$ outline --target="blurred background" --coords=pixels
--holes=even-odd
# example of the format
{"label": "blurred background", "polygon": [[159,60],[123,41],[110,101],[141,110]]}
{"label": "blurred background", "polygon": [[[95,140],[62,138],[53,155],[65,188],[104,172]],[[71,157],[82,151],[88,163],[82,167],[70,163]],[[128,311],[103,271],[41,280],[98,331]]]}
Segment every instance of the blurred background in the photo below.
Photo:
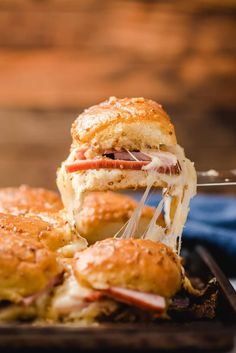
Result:
{"label": "blurred background", "polygon": [[236,115],[236,50],[235,34],[236,0],[157,1],[99,0],[0,0],[0,187],[25,183],[35,186],[42,186],[55,189],[55,178],[56,168],[67,155],[70,143],[70,127],[72,122],[84,108],[101,101],[111,95],[120,97],[131,96],[142,96],[152,98],[161,103],[171,116],[176,127],[179,143],[184,146],[187,154],[196,164],[197,169],[228,169],[236,167]]}

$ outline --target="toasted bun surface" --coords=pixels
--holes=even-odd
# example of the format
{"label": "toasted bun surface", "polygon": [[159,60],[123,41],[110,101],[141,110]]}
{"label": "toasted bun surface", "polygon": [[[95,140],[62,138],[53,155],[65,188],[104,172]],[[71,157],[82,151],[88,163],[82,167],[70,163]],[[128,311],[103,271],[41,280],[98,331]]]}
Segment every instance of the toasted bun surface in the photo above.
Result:
{"label": "toasted bun surface", "polygon": [[[124,225],[129,219],[137,206],[137,202],[129,196],[107,191],[109,192],[91,192],[86,195],[83,203],[83,207],[77,218],[77,227],[79,234],[87,239],[90,244],[95,243],[93,242],[107,238],[107,234],[114,236]],[[151,207],[146,206],[143,211],[138,228],[137,237],[141,236],[144,232],[153,216],[155,209]],[[163,218],[159,220],[162,225],[164,224]]]}
{"label": "toasted bun surface", "polygon": [[119,99],[111,96],[108,100],[85,110],[76,120],[72,126],[72,136],[75,145],[93,145],[102,148],[127,148],[138,149],[156,147],[162,144],[167,145],[172,145],[176,144],[176,138],[174,128],[170,121],[169,117],[159,104],[149,99],[139,98],[129,98]]}
{"label": "toasted bun surface", "polygon": [[105,289],[114,286],[131,289],[144,292],[154,293],[169,298],[173,296],[180,288],[182,283],[182,272],[179,257],[169,248],[161,243],[155,243],[149,240],[137,239],[131,239],[127,240],[121,239],[111,238],[98,242],[78,254],[74,266],[74,272],[78,280],[81,284],[89,286],[95,289]]}
{"label": "toasted bun surface", "polygon": [[18,215],[19,214],[25,214],[30,213],[34,214],[45,213],[53,213],[57,212],[62,209],[63,206],[60,198],[58,194],[52,191],[47,190],[42,188],[34,188],[24,185],[18,187],[14,187],[4,188],[0,189],[0,212],[6,212]]}
{"label": "toasted bun surface", "polygon": [[34,239],[41,242],[51,250],[56,250],[61,247],[62,247],[71,241],[71,234],[62,227],[55,227],[51,224],[35,216],[23,216],[21,215],[17,216],[9,214],[0,213],[0,229],[8,232],[12,232],[19,235],[23,235],[30,239]]}
{"label": "toasted bun surface", "polygon": [[37,294],[51,286],[57,277],[62,271],[61,265],[57,262],[56,255],[36,240],[24,234],[20,234],[16,232],[0,229],[0,277],[1,281],[0,290],[0,300],[7,300],[15,302],[19,302],[24,298]]}

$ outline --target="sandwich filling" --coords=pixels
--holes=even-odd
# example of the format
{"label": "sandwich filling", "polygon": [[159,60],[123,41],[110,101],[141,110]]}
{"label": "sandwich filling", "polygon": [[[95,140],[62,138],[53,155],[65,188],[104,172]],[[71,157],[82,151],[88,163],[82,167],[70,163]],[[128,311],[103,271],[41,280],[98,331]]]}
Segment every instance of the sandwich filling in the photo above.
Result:
{"label": "sandwich filling", "polygon": [[67,320],[72,320],[76,317],[87,321],[96,318],[100,319],[102,315],[109,318],[117,313],[120,308],[142,312],[152,318],[166,317],[168,308],[173,296],[180,290],[183,284],[184,274],[179,258],[173,251],[163,244],[141,239],[129,239],[129,240],[109,238],[98,242],[84,250],[76,254],[71,269],[70,274],[56,291],[51,306],[51,312],[55,319],[61,318]]}
{"label": "sandwich filling", "polygon": [[[73,148],[67,160],[63,163],[58,175],[58,186],[61,192],[64,204],[67,210],[70,223],[76,225],[76,220],[82,208],[85,193],[89,191],[111,190],[141,187],[147,187],[140,202],[127,224],[118,232],[117,236],[127,239],[135,235],[145,204],[153,186],[162,188],[162,199],[156,208],[156,212],[142,237],[146,239],[150,239],[154,241],[161,241],[179,253],[181,245],[181,234],[188,214],[190,199],[196,194],[196,174],[194,166],[192,162],[186,158],[183,149],[178,145],[168,146],[160,145],[158,149],[146,149],[141,151],[133,150],[116,149],[102,150],[89,147],[85,148]],[[165,225],[162,227],[157,224],[158,217],[162,214],[164,215]]]}
{"label": "sandwich filling", "polygon": [[95,318],[100,317],[103,315],[107,316],[111,315],[118,310],[119,305],[125,304],[128,307],[138,308],[139,310],[149,312],[152,317],[165,317],[167,309],[167,300],[163,297],[155,294],[142,292],[119,287],[113,287],[113,286],[103,290],[99,290],[81,286],[72,273],[72,275],[65,280],[64,284],[57,288],[50,307],[49,313],[49,317],[55,320],[61,319],[66,321],[81,320],[93,322]]}
{"label": "sandwich filling", "polygon": [[[106,150],[97,155],[88,149],[77,149],[75,155],[75,161],[71,163],[66,165],[66,170],[70,173],[78,171],[93,169],[98,169],[105,168],[110,169],[141,170],[145,170],[145,167],[149,165],[154,158],[153,168],[160,173],[171,174],[180,174],[180,166],[176,158],[172,153],[164,151],[155,151],[150,154],[147,152],[123,150]],[[92,154],[93,158],[90,158]]]}
{"label": "sandwich filling", "polygon": [[0,321],[31,320],[37,318],[43,318],[46,314],[46,309],[50,299],[54,287],[62,282],[62,276],[58,274],[54,279],[50,280],[47,286],[43,289],[31,295],[24,297],[22,297],[19,301],[15,302],[8,300],[0,300]]}

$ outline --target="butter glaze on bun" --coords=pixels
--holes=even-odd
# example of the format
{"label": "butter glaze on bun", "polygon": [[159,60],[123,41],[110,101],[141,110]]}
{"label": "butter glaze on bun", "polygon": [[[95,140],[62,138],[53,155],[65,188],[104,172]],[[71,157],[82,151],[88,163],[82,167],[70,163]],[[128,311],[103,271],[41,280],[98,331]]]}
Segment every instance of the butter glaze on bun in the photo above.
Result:
{"label": "butter glaze on bun", "polygon": [[137,239],[127,239],[129,240],[110,238],[105,240],[98,242],[88,248],[77,254],[77,258],[74,265],[74,272],[79,283],[85,286],[100,290],[112,287],[118,287],[130,289],[138,291],[152,293],[160,295],[166,298],[170,298],[181,288],[183,276],[180,258],[168,247],[161,243],[155,243],[149,240]]}
{"label": "butter glaze on bun", "polygon": [[[109,192],[91,192],[86,195],[83,204],[83,208],[76,218],[77,220],[77,229],[80,235],[87,239],[90,245],[96,241],[106,239],[108,233],[110,237],[115,235],[125,224],[129,219],[137,206],[137,202],[129,196],[107,191]],[[155,209],[151,207],[145,206],[142,213],[136,235],[139,237],[143,234],[154,214]],[[163,217],[159,217],[158,223],[164,225]]]}
{"label": "butter glaze on bun", "polygon": [[56,227],[48,222],[45,221],[35,216],[23,216],[21,215],[17,216],[9,214],[0,213],[0,229],[11,233],[12,232],[21,236],[21,235],[40,242],[50,249],[54,251],[62,247],[71,242],[71,233],[64,229],[62,225]]}
{"label": "butter glaze on bun", "polygon": [[119,99],[115,97],[111,97],[106,101],[91,107],[80,114],[72,126],[71,130],[73,141],[76,147],[86,145],[98,147],[102,149],[115,148],[125,148],[129,149],[156,148],[163,144],[169,146],[176,144],[176,137],[174,127],[170,121],[169,117],[163,109],[161,105],[152,100],[141,97],[137,98],[127,98]]}
{"label": "butter glaze on bun", "polygon": [[61,210],[63,206],[59,195],[55,192],[41,188],[33,188],[24,184],[19,187],[0,188],[0,212],[7,213],[11,213],[17,215],[31,213],[29,214],[49,213],[47,214],[55,213]]}

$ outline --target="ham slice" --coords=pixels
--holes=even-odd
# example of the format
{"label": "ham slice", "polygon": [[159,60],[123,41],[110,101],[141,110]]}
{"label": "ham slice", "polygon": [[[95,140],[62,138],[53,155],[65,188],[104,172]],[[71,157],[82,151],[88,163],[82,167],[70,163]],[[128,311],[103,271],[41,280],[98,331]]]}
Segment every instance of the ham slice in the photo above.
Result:
{"label": "ham slice", "polygon": [[54,278],[55,279],[50,280],[46,288],[42,289],[42,290],[35,293],[29,296],[22,298],[21,301],[22,305],[27,306],[25,307],[29,306],[35,302],[38,298],[42,296],[48,292],[56,285],[60,283],[61,283],[62,279],[62,275],[59,275]]}
{"label": "ham slice", "polygon": [[92,302],[97,301],[103,298],[104,297],[104,293],[101,291],[94,291],[92,292],[88,295],[85,297],[85,301],[88,302]]}
{"label": "ham slice", "polygon": [[133,160],[144,161],[151,161],[151,158],[143,153],[135,151],[129,152],[122,150],[123,151],[109,150],[105,150],[103,154],[103,155],[108,157],[112,157],[112,159],[118,160],[135,161]]}
{"label": "ham slice", "polygon": [[118,301],[134,306],[138,307],[145,310],[154,311],[159,313],[163,313],[165,311],[166,307],[166,302],[164,297],[154,294],[142,292],[137,291],[118,287],[110,287],[110,288],[102,292],[108,296]]}
{"label": "ham slice", "polygon": [[80,160],[68,165],[66,165],[66,168],[67,172],[74,172],[82,170],[95,169],[107,168],[108,169],[129,169],[138,170],[143,169],[141,168],[149,163],[150,162],[140,161],[141,162],[133,161],[115,160],[109,159],[89,159],[85,160]]}
{"label": "ham slice", "polygon": [[[70,173],[78,171],[93,169],[114,169],[137,170],[141,170],[142,168],[150,163],[149,161],[127,161],[123,160],[101,159],[88,159],[86,160],[80,160],[76,161],[73,163],[66,165],[66,170],[69,174]],[[179,169],[178,165],[166,166],[162,165],[164,166],[161,166],[156,169],[159,173],[174,174],[179,174]]]}
{"label": "ham slice", "polygon": [[[123,150],[117,151],[113,149],[109,150],[106,150],[101,153],[101,158],[93,159],[87,159],[86,156],[87,149],[81,148],[76,151],[76,160],[72,163],[66,165],[66,171],[69,173],[86,170],[93,169],[114,169],[137,170],[146,169],[145,167],[152,163],[152,157],[143,152],[139,151],[132,151],[132,152]],[[168,152],[161,151],[157,151],[153,154],[158,160],[158,166],[157,164],[153,167],[157,172],[165,174],[179,174],[180,170],[180,167],[174,155]]]}
{"label": "ham slice", "polygon": [[85,151],[86,153],[87,149],[78,149],[76,152],[76,158],[79,160],[85,160],[86,159],[85,155]]}

